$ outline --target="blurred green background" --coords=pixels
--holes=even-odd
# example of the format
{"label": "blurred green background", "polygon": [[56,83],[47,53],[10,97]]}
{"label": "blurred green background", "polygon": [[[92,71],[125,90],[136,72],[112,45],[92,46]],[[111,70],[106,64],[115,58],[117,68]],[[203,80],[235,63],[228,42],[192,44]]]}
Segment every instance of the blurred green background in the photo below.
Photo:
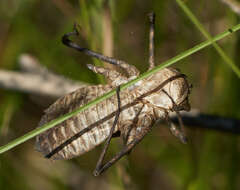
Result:
{"label": "blurred green background", "polygon": [[[61,40],[62,35],[72,30],[74,21],[81,25],[81,36],[78,41],[84,46],[99,52],[122,59],[135,66],[142,72],[147,69],[148,61],[148,37],[149,27],[147,15],[150,11],[156,12],[156,62],[160,63],[201,42],[205,39],[174,1],[160,0],[139,1],[135,0],[52,0],[48,1],[32,0],[10,0],[0,2],[0,69],[13,70],[18,70],[18,58],[23,53],[28,53],[34,56],[51,71],[70,78],[96,84],[104,80],[90,71],[84,66],[88,63],[103,64],[95,60],[62,45]],[[135,149],[128,157],[121,160],[100,177],[93,177],[92,172],[95,166],[102,147],[98,147],[89,153],[71,160],[51,162],[43,158],[34,148],[35,141],[31,140],[5,153],[0,156],[0,189],[59,189],[128,189],[173,190],[177,189],[198,190],[226,189],[235,190],[240,189],[240,175],[239,168],[240,151],[239,136],[202,129],[185,128],[190,141],[187,145],[183,145],[171,135],[166,126],[162,125],[155,128]],[[232,117],[240,119],[240,91],[239,80],[233,72],[223,61],[211,46],[174,65],[187,75],[194,87],[190,99],[192,107],[206,113]],[[38,105],[28,94],[0,89],[0,144],[2,145],[22,135],[36,127],[46,105]],[[240,18],[228,7],[219,0],[208,0],[191,1],[184,1],[200,21],[211,34],[215,35],[238,23]],[[218,42],[224,50],[239,67],[240,33],[238,32]],[[109,152],[108,159],[121,148],[120,141],[114,139]]]}

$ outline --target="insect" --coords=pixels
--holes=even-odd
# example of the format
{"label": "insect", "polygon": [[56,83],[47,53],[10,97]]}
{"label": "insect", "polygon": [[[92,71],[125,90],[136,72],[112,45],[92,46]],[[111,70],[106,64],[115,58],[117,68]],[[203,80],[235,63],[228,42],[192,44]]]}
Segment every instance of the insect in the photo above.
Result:
{"label": "insect", "polygon": [[[186,143],[186,138],[182,129],[182,122],[178,112],[182,110],[190,111],[190,106],[188,100],[190,92],[190,87],[185,76],[175,69],[170,68],[166,68],[138,82],[134,85],[126,89],[121,91],[119,86],[137,77],[139,73],[135,66],[127,64],[126,62],[102,55],[82,47],[70,40],[70,36],[79,35],[75,26],[74,31],[64,35],[62,39],[63,44],[105,62],[115,65],[125,71],[125,75],[115,70],[95,66],[88,64],[88,68],[94,72],[104,75],[110,82],[106,85],[94,85],[82,87],[75,91],[60,98],[46,110],[38,125],[41,126],[62,115],[68,113],[111,90],[117,87],[117,94],[91,107],[71,118],[37,136],[36,143],[37,150],[43,153],[46,158],[57,159],[69,159],[87,152],[106,141],[102,152],[99,158],[94,174],[96,176],[100,174],[107,169],[123,156],[130,152],[143,138],[152,128],[156,121],[166,119],[169,123],[170,131],[184,143]],[[104,157],[111,140],[114,137],[122,137],[124,145],[121,151],[110,160],[104,164]],[[155,17],[154,13],[149,13],[150,25],[149,44],[149,69],[154,68],[154,39]],[[168,116],[170,112],[176,112],[179,117],[180,126],[175,126],[171,121]]]}

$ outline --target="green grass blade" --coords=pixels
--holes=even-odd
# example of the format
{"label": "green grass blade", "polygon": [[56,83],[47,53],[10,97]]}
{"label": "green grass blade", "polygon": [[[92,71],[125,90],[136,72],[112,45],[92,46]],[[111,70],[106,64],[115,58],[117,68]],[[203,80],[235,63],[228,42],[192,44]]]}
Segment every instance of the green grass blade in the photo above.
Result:
{"label": "green grass blade", "polygon": [[[185,4],[182,0],[176,0],[176,1],[180,7],[193,23],[207,39],[211,41],[212,39],[211,35],[206,31],[204,27],[198,20],[191,11]],[[230,67],[236,74],[240,79],[240,71],[239,69],[234,63],[225,53],[222,49],[217,43],[213,42],[212,44],[216,50],[222,58]]]}
{"label": "green grass blade", "polygon": [[[73,116],[106,99],[116,94],[116,90],[115,89],[99,97],[85,105],[77,109],[70,113],[68,113],[40,127],[35,129],[16,139],[12,141],[7,144],[0,147],[0,153],[3,153],[24,142],[36,136],[45,131],[66,120]],[[219,40],[220,40],[234,32],[240,30],[240,24],[239,24],[235,26],[222,33],[217,35],[213,38],[210,40],[208,40],[197,45],[192,48],[187,50],[172,58],[164,62],[158,66],[153,69],[142,74],[138,77],[121,86],[121,90],[123,90],[129,87],[135,83],[161,70],[162,69],[171,65],[204,48]]]}

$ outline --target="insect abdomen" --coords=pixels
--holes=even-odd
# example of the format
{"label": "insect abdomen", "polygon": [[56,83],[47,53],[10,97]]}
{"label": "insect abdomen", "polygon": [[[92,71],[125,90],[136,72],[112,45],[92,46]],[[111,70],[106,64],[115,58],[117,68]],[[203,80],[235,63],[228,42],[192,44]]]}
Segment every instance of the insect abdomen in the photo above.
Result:
{"label": "insect abdomen", "polygon": [[[54,149],[84,129],[90,126],[94,126],[93,129],[85,133],[75,140],[63,147],[63,148],[51,157],[54,159],[69,159],[76,156],[80,155],[90,150],[104,141],[108,136],[114,120],[115,111],[117,110],[116,97],[112,97],[84,111],[39,135],[36,142],[37,149],[41,152],[46,156]],[[59,99],[51,106],[47,109],[39,124],[41,126],[50,121],[83,105],[101,95],[112,89],[108,86],[98,86],[89,86],[78,90]]]}

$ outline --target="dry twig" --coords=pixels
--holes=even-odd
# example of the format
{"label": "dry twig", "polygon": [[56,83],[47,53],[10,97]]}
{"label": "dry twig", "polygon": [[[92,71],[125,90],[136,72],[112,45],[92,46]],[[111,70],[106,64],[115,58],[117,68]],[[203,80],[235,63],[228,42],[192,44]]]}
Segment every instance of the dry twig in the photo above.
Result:
{"label": "dry twig", "polygon": [[[189,127],[193,127],[195,128],[197,127],[205,129],[217,130],[218,131],[231,133],[236,134],[240,134],[240,120],[238,119],[231,118],[214,115],[200,113],[199,111],[193,109],[189,112],[183,112],[181,113],[182,119],[185,125]],[[170,117],[174,123],[178,123],[178,120],[176,114],[172,114]]]}
{"label": "dry twig", "polygon": [[22,71],[17,71],[19,72],[12,71],[0,70],[0,87],[6,89],[15,90],[27,93],[36,95],[40,95],[44,97],[48,97],[56,99],[61,96],[65,94],[73,91],[77,89],[86,85],[83,83],[70,80],[63,77],[50,72],[44,67],[40,65],[36,59],[29,55],[23,54],[25,55],[20,56],[19,60],[19,64]]}

